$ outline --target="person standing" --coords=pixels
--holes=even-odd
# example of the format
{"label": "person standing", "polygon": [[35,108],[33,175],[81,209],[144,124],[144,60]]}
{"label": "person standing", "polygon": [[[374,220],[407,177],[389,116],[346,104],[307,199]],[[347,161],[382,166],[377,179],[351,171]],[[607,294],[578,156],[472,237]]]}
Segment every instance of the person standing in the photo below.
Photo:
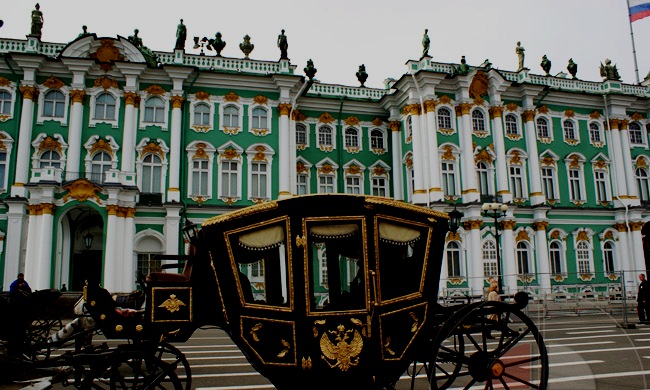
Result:
{"label": "person standing", "polygon": [[638,290],[637,299],[637,312],[640,323],[648,323],[650,320],[650,285],[646,279],[645,274],[639,274],[639,278],[640,282]]}
{"label": "person standing", "polygon": [[9,296],[10,302],[14,303],[19,302],[23,300],[30,295],[32,291],[29,285],[25,279],[23,273],[19,273],[16,280],[10,284],[10,292]]}

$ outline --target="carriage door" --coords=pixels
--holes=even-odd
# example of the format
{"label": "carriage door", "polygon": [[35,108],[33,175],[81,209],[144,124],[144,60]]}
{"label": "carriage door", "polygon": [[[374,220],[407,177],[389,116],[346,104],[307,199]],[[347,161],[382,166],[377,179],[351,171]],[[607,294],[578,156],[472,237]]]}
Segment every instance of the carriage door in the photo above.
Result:
{"label": "carriage door", "polygon": [[377,273],[375,277],[378,303],[373,318],[373,324],[377,324],[381,339],[382,361],[404,360],[413,345],[416,338],[423,328],[427,311],[427,303],[423,296],[425,268],[430,244],[430,226],[393,217],[377,215],[374,221],[376,236]]}

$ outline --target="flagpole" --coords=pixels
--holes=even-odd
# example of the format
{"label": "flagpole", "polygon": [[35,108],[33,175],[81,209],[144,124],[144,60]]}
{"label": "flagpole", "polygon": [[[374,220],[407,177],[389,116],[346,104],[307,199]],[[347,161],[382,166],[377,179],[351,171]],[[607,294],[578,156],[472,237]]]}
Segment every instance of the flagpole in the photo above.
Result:
{"label": "flagpole", "polygon": [[632,24],[630,7],[629,0],[626,0],[627,4],[628,12],[628,19],[630,31],[632,46],[633,56],[634,60],[635,72],[636,80],[636,84],[640,84],[640,80],[639,76],[637,59],[636,52],[635,44],[634,35]]}

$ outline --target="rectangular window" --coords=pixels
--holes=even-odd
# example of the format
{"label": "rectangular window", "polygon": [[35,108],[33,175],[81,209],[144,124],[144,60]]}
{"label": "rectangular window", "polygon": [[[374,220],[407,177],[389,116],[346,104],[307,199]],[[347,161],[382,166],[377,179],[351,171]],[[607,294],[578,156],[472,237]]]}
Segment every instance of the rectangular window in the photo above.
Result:
{"label": "rectangular window", "polygon": [[558,245],[551,245],[549,253],[551,269],[551,274],[555,275],[562,274],[562,266],[561,255],[560,250]]}
{"label": "rectangular window", "polygon": [[334,183],[334,176],[330,175],[322,175],[324,176],[319,176],[319,193],[333,193],[335,192]]}
{"label": "rectangular window", "polygon": [[192,179],[192,195],[199,196],[206,196],[208,193],[208,160],[193,160]]}
{"label": "rectangular window", "polygon": [[222,164],[222,170],[221,179],[222,181],[221,196],[228,197],[237,197],[238,195],[237,170],[238,166],[238,162],[234,161],[223,161]]}
{"label": "rectangular window", "polygon": [[580,170],[576,169],[569,169],[570,197],[572,201],[582,200],[581,189],[581,185]]}
{"label": "rectangular window", "polygon": [[522,168],[518,166],[510,166],[510,184],[511,188],[510,189],[514,199],[520,199],[524,198],[524,186],[523,181]]}
{"label": "rectangular window", "polygon": [[346,193],[351,194],[360,194],[362,193],[361,188],[361,178],[357,176],[351,176],[346,178]]}
{"label": "rectangular window", "polygon": [[304,174],[298,174],[297,177],[297,194],[300,195],[304,195],[309,193],[309,189],[308,176]]}
{"label": "rectangular window", "polygon": [[442,173],[442,177],[443,191],[446,196],[456,196],[456,189],[455,168],[454,163],[448,162],[441,162]]}
{"label": "rectangular window", "polygon": [[137,253],[137,266],[138,274],[147,275],[153,272],[157,272],[161,271],[161,260],[153,258],[158,254],[154,253]]}
{"label": "rectangular window", "polygon": [[265,162],[253,161],[251,168],[251,196],[254,198],[259,198],[266,199],[268,195],[267,194],[267,182],[268,176],[267,169],[267,165]]}
{"label": "rectangular window", "polygon": [[386,184],[386,178],[382,177],[373,177],[372,182],[372,195],[375,196],[386,197],[387,195]]}
{"label": "rectangular window", "polygon": [[542,167],[541,169],[542,189],[547,200],[548,199],[557,199],[555,191],[555,171],[553,167]]}
{"label": "rectangular window", "polygon": [[319,141],[319,145],[326,146],[331,146],[333,145],[332,140],[332,135],[330,131],[328,130],[321,130],[318,135]]}
{"label": "rectangular window", "polygon": [[606,187],[606,175],[604,171],[594,171],[595,175],[595,182],[596,194],[597,202],[602,203],[608,201]]}

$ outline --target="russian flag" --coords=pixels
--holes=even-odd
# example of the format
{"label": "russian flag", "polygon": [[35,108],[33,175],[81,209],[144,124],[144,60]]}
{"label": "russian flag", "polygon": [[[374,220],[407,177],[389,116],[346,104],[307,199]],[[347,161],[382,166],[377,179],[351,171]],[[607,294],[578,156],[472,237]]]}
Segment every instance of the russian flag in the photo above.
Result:
{"label": "russian flag", "polygon": [[628,0],[630,19],[631,22],[642,19],[646,17],[650,16],[650,2],[646,0]]}

